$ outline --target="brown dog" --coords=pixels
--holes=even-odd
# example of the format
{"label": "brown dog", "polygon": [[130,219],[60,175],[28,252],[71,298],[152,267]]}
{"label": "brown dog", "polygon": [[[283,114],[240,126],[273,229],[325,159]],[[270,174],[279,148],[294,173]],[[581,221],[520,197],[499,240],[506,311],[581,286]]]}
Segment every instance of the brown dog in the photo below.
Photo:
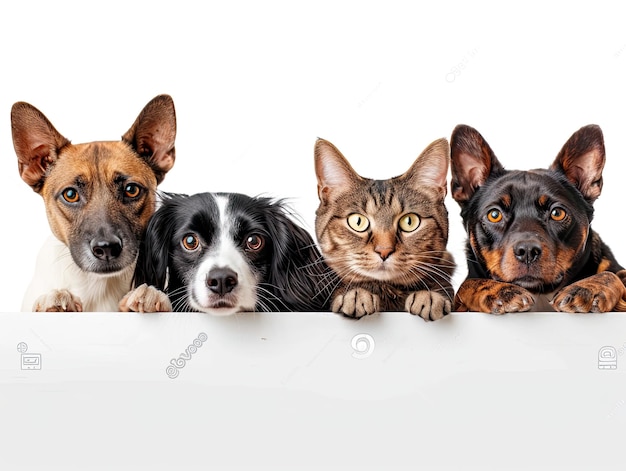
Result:
{"label": "brown dog", "polygon": [[170,96],[160,95],[149,102],[120,141],[100,141],[74,145],[57,131],[41,112],[28,103],[18,102],[13,105],[11,115],[13,141],[18,160],[19,173],[24,181],[43,197],[50,227],[54,236],[44,246],[38,257],[35,275],[24,298],[22,311],[116,311],[119,302],[130,288],[141,237],[156,206],[156,188],[174,164],[176,124],[174,104]]}
{"label": "brown dog", "polygon": [[519,311],[552,310],[570,312],[601,312],[626,309],[624,281],[626,273],[609,248],[590,227],[593,216],[593,204],[601,192],[605,152],[602,131],[597,125],[584,126],[569,138],[549,168],[527,171],[505,170],[483,137],[473,128],[461,124],[454,129],[451,140],[452,196],[459,203],[467,236],[468,276],[455,295],[455,311],[480,311],[497,314]]}

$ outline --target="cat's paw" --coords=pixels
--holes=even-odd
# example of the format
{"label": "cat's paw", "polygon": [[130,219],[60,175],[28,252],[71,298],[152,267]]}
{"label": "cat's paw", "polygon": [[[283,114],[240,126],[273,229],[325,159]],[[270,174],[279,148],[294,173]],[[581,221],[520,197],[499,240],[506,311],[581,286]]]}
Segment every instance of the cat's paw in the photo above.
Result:
{"label": "cat's paw", "polygon": [[169,299],[167,295],[153,286],[148,285],[144,283],[125,295],[118,305],[121,312],[138,312],[142,313],[163,312],[169,312],[173,310]]}
{"label": "cat's paw", "polygon": [[380,305],[380,300],[378,295],[374,294],[367,290],[359,288],[355,288],[349,290],[344,293],[336,295],[331,306],[332,312],[341,313],[349,317],[358,318],[378,312]]}
{"label": "cat's paw", "polygon": [[69,291],[65,289],[53,290],[45,294],[38,297],[35,301],[33,307],[33,312],[82,312],[83,308],[80,298],[74,295]]}
{"label": "cat's paw", "polygon": [[439,320],[451,312],[452,304],[450,298],[440,293],[426,290],[411,292],[407,298],[405,304],[406,309],[410,314],[418,315],[427,321]]}

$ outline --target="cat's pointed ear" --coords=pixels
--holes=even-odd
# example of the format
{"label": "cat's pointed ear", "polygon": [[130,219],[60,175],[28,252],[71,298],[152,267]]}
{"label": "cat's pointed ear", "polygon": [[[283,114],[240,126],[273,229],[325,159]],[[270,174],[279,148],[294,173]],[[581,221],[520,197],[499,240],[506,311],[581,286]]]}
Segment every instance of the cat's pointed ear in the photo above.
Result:
{"label": "cat's pointed ear", "polygon": [[487,180],[490,175],[499,173],[505,170],[498,160],[487,142],[477,130],[467,125],[457,125],[453,131],[451,138],[451,189],[452,197],[461,205],[465,204],[473,195],[478,188]]}
{"label": "cat's pointed ear", "polygon": [[447,190],[447,179],[450,155],[450,149],[447,139],[441,138],[431,143],[419,156],[408,171],[400,177],[408,180],[411,185],[416,189],[426,187],[433,188],[440,192],[441,198],[445,197]]}
{"label": "cat's pointed ear", "polygon": [[605,151],[603,135],[600,127],[596,125],[588,125],[581,128],[570,137],[557,156],[550,169],[563,173],[567,178],[583,195],[585,199],[592,203],[600,196],[603,184],[602,172],[605,164]]}
{"label": "cat's pointed ear", "polygon": [[315,168],[318,184],[318,195],[321,203],[326,203],[335,195],[350,191],[353,186],[353,182],[362,178],[354,171],[347,160],[333,144],[323,139],[319,138],[315,144],[314,156],[315,158]]}

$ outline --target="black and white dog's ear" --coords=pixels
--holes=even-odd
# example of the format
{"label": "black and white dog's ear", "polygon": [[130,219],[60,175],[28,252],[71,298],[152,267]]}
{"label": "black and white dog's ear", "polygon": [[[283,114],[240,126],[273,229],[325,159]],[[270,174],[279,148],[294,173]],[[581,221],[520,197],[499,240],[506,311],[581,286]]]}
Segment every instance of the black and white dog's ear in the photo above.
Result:
{"label": "black and white dog's ear", "polygon": [[141,243],[134,276],[134,286],[138,286],[144,283],[151,285],[163,291],[166,289],[168,262],[169,264],[169,250],[170,244],[175,228],[175,222],[172,216],[172,206],[166,201],[154,214],[151,218],[148,225],[143,239]]}
{"label": "black and white dog's ear", "polygon": [[268,224],[274,248],[269,277],[269,284],[277,290],[276,295],[283,303],[287,311],[301,312],[312,311],[326,311],[330,310],[329,301],[330,297],[324,288],[328,283],[324,281],[330,270],[324,262],[315,242],[309,233],[290,219],[282,203],[273,204],[274,213],[272,217],[275,224]]}

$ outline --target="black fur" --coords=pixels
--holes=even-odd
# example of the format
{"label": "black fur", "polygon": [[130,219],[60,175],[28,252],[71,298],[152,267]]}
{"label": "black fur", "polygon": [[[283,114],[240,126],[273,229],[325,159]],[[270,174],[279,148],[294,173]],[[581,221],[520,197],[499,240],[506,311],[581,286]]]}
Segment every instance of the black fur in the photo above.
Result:
{"label": "black fur", "polygon": [[[193,310],[188,301],[189,292],[186,288],[207,252],[215,250],[214,241],[221,237],[219,215],[216,197],[226,198],[230,222],[233,226],[232,237],[240,250],[249,234],[261,234],[265,240],[265,246],[257,253],[244,253],[252,271],[258,275],[256,311],[329,311],[329,295],[324,278],[328,271],[314,241],[307,231],[292,221],[285,201],[261,197],[251,197],[236,193],[200,193],[191,196],[176,194],[164,195],[162,206],[156,212],[149,223],[141,248],[134,279],[135,286],[146,283],[168,293],[174,310]],[[189,232],[197,233],[202,241],[202,248],[198,252],[188,253],[181,246],[180,240]]]}

